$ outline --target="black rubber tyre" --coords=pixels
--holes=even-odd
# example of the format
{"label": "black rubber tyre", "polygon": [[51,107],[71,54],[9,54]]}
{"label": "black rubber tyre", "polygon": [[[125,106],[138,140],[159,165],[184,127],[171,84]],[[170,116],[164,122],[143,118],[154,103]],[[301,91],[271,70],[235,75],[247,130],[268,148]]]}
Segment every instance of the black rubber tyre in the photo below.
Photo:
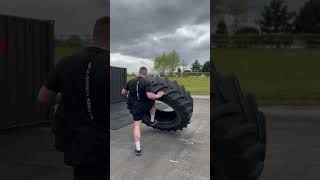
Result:
{"label": "black rubber tyre", "polygon": [[[149,79],[149,80],[152,85],[152,92],[156,93],[163,90],[166,94],[161,98],[159,100],[170,106],[174,111],[168,112],[162,111],[157,109],[155,118],[156,117],[158,124],[152,127],[156,129],[170,131],[183,130],[181,129],[186,128],[189,123],[192,116],[193,110],[193,100],[189,92],[185,90],[183,86],[178,85],[176,81],[172,81],[166,78],[166,79],[159,76],[156,76]],[[143,121],[146,125],[150,126],[150,113],[148,112],[144,115]]]}
{"label": "black rubber tyre", "polygon": [[266,124],[264,114],[258,110],[258,108],[255,97],[251,94],[242,91],[238,80],[233,76],[226,76],[215,74],[215,80],[213,84],[214,88],[212,114],[212,121],[214,160],[217,173],[220,176],[215,178],[223,178],[227,180],[257,180],[261,174],[263,170],[266,151]]}
{"label": "black rubber tyre", "polygon": [[55,112],[54,113],[54,118],[52,122],[52,128],[51,128],[54,135],[54,147],[58,150],[62,152],[64,152],[64,148],[66,145],[64,134],[66,134],[68,129],[66,129],[66,123],[63,112],[63,103],[60,103],[57,107]]}

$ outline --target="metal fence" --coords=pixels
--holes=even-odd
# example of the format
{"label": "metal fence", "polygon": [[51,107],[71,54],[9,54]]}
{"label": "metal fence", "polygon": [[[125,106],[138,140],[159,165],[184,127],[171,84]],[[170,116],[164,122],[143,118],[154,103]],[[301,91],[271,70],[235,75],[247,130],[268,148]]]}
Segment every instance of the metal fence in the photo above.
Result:
{"label": "metal fence", "polygon": [[255,34],[231,35],[232,36],[226,35],[222,35],[212,34],[211,37],[212,42],[211,45],[212,48],[320,48],[320,34],[279,34],[259,35]]}
{"label": "metal fence", "polygon": [[59,34],[61,35],[56,35],[55,38],[56,42],[61,42],[67,44],[78,44],[88,46],[93,44],[93,40],[92,35],[86,34]]}
{"label": "metal fence", "polygon": [[161,77],[210,77],[210,72],[184,72],[182,73],[170,73],[166,75],[160,74]]}
{"label": "metal fence", "polygon": [[7,129],[12,127],[21,126],[47,121],[47,109],[43,108],[37,101],[37,94],[41,85],[47,77],[48,73],[53,66],[54,34],[54,22],[52,21],[29,19],[3,15],[0,15],[0,82],[1,86],[0,91],[0,129]]}
{"label": "metal fence", "polygon": [[110,99],[111,103],[123,101],[125,101],[126,98],[125,97],[121,95],[121,90],[125,85],[127,81],[127,70],[126,68],[114,67],[110,67],[110,80],[111,78],[110,87]]}

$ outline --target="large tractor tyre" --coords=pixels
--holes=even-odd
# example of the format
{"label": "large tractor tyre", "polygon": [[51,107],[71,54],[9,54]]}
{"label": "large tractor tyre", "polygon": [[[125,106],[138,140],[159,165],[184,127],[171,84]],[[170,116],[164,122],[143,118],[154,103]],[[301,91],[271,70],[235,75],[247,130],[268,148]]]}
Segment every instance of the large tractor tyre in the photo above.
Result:
{"label": "large tractor tyre", "polygon": [[68,130],[66,127],[67,123],[64,117],[63,108],[63,103],[61,103],[55,108],[54,117],[51,129],[53,133],[54,137],[54,142],[53,146],[58,150],[62,152],[64,152],[64,148],[66,147],[67,143],[65,139],[65,134],[69,133],[68,132]]}
{"label": "large tractor tyre", "polygon": [[214,165],[219,172],[216,174],[224,174],[226,180],[257,180],[263,171],[266,151],[266,128],[265,117],[263,113],[259,111],[257,105],[255,97],[251,94],[242,91],[238,80],[233,76],[226,76],[215,74],[215,79],[213,83],[214,88],[213,101],[212,123],[214,154],[216,164]]}
{"label": "large tractor tyre", "polygon": [[[156,76],[149,79],[152,86],[151,90],[155,93],[160,91],[164,91],[165,95],[158,100],[164,103],[171,107],[174,111],[165,111],[157,109],[155,117],[158,122],[153,128],[161,130],[174,131],[181,130],[184,128],[186,128],[189,123],[192,116],[193,110],[193,99],[190,94],[190,92],[186,91],[184,87],[177,84],[177,82],[162,78],[160,76]],[[150,126],[150,114],[148,111],[144,116],[143,121],[147,126]]]}

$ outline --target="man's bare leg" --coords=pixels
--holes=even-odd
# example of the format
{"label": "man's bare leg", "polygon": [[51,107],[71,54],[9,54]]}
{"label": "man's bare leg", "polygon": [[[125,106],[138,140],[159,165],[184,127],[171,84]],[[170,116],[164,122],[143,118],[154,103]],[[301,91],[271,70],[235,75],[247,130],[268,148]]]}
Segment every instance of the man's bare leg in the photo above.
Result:
{"label": "man's bare leg", "polygon": [[141,120],[139,121],[134,121],[134,129],[133,134],[134,132],[134,138],[136,149],[137,156],[138,155],[142,155],[137,153],[142,153],[140,152],[141,150],[140,142],[141,134],[140,132],[141,124],[142,121]]}
{"label": "man's bare leg", "polygon": [[155,120],[156,108],[154,105],[150,110],[149,112],[150,112],[151,119],[151,123],[154,123]]}

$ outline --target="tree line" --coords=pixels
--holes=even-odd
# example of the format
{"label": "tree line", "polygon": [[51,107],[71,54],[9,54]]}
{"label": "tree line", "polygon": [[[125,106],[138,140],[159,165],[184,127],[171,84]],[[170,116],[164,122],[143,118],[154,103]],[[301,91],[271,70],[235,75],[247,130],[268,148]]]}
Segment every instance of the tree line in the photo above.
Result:
{"label": "tree line", "polygon": [[187,68],[189,64],[184,60],[183,59],[182,60],[180,54],[176,51],[174,50],[168,53],[164,53],[161,55],[155,57],[154,60],[154,70],[158,72],[156,73],[163,74],[172,74],[176,73],[193,72],[210,72],[210,61],[208,61],[203,64],[202,64],[197,60],[194,61],[191,65],[191,70],[188,70]]}
{"label": "tree line", "polygon": [[174,73],[177,68],[177,67],[181,65],[181,66],[185,67],[187,66],[184,61],[185,60],[181,60],[180,55],[174,50],[168,54],[164,53],[160,56],[156,56],[154,60],[154,68],[158,73],[162,74],[169,73]]}
{"label": "tree line", "polygon": [[203,65],[201,64],[200,64],[198,60],[195,60],[191,65],[191,72],[210,72],[210,61],[206,61]]}
{"label": "tree line", "polygon": [[[222,17],[227,14],[232,14],[234,18],[233,17],[233,22],[231,27],[234,29],[233,34],[276,34],[280,33],[289,34],[296,34],[300,33],[309,34],[315,34],[320,33],[320,0],[310,0],[306,1],[302,7],[297,12],[289,11],[288,6],[285,0],[270,0],[265,6],[261,14],[260,18],[256,19],[255,26],[241,25],[246,23],[245,17],[248,10],[248,0],[239,0],[236,2],[233,1],[233,5],[227,11],[223,11],[223,5],[224,1],[218,0],[216,2],[218,7],[215,8],[217,14],[218,14]],[[228,34],[230,33],[227,25],[223,18],[219,18],[216,29],[215,34]]]}

